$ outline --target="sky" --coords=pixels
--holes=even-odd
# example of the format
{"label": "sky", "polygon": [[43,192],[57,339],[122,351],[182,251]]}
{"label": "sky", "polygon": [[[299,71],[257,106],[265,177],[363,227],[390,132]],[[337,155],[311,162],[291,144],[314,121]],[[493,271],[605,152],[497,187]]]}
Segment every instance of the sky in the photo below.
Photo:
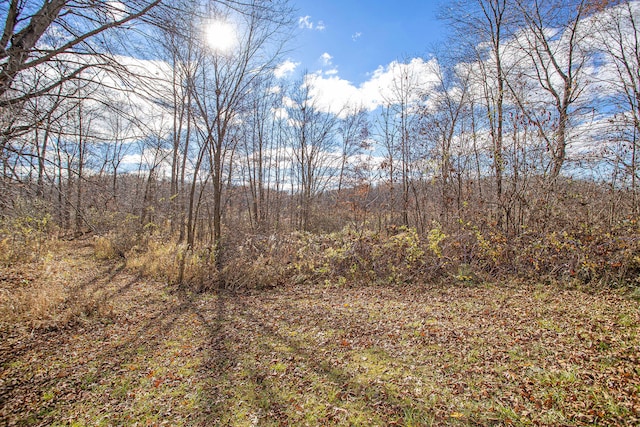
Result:
{"label": "sky", "polygon": [[298,26],[296,37],[292,41],[288,58],[292,64],[297,64],[296,72],[308,71],[312,73],[321,70],[327,75],[336,76],[358,86],[367,81],[379,67],[386,67],[395,60],[401,61],[416,57],[428,57],[429,53],[435,51],[435,46],[445,41],[445,24],[437,19],[440,0],[293,0],[293,5],[297,10],[296,19]]}

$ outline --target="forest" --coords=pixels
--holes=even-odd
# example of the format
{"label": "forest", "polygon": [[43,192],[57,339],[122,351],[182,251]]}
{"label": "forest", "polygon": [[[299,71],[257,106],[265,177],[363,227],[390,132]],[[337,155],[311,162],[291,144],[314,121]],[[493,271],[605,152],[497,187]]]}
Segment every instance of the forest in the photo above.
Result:
{"label": "forest", "polygon": [[0,377],[0,425],[637,425],[640,421],[640,71],[640,0],[442,0],[439,19],[447,24],[449,42],[426,56],[399,58],[373,73],[378,85],[345,90],[339,98],[328,98],[320,84],[341,84],[337,78],[310,71],[294,72],[289,58],[299,27],[297,6],[289,0],[8,0],[0,2]]}

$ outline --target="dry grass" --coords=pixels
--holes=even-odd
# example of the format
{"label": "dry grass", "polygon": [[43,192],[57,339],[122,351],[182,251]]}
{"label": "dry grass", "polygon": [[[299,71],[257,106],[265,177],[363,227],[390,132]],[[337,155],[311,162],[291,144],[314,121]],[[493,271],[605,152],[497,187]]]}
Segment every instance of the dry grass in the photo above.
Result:
{"label": "dry grass", "polygon": [[171,241],[165,242],[151,239],[143,250],[135,247],[126,254],[126,260],[127,268],[146,277],[163,280],[172,284],[187,284],[196,287],[208,287],[216,281],[216,274],[213,267],[214,263],[212,251],[207,249],[193,250],[188,250],[185,245],[179,245]]}
{"label": "dry grass", "polygon": [[108,271],[112,264],[100,266],[87,263],[86,258],[93,255],[93,247],[84,243],[56,241],[48,243],[48,251],[36,260],[0,268],[0,324],[5,328],[51,329],[61,328],[98,313],[106,315],[110,310],[98,285],[100,280],[90,281],[103,275],[108,278]]}
{"label": "dry grass", "polygon": [[94,245],[94,252],[97,259],[102,260],[107,260],[114,259],[122,255],[120,253],[114,244],[112,239],[106,236],[99,236],[95,238]]}
{"label": "dry grass", "polygon": [[26,283],[11,287],[8,287],[3,284],[0,290],[0,319],[5,322],[12,323],[16,322],[25,324],[31,327],[39,327],[56,324],[61,322],[66,323],[63,319],[65,310],[61,309],[67,299],[66,289],[62,283],[52,283],[48,286],[35,286],[31,283]]}
{"label": "dry grass", "polygon": [[336,426],[464,426],[493,425],[536,426],[637,425],[640,420],[640,372],[638,362],[640,315],[637,304],[610,293],[595,294],[524,284],[509,286],[366,286],[352,282],[346,286],[290,285],[244,295],[178,292],[167,283],[144,280],[97,263],[84,248],[76,264],[71,260],[76,284],[84,284],[84,296],[103,289],[102,300],[113,304],[111,315],[97,312],[85,322],[59,331],[12,336],[0,342],[2,370],[0,418],[8,425],[74,425],[277,426],[281,425]]}

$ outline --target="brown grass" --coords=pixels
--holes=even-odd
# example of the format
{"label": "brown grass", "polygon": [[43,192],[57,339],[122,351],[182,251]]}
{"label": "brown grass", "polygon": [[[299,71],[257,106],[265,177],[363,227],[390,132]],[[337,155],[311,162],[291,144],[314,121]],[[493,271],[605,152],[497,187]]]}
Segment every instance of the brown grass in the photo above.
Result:
{"label": "brown grass", "polygon": [[48,276],[67,282],[65,305],[81,307],[82,299],[95,303],[92,314],[61,330],[15,333],[0,341],[0,357],[2,369],[0,419],[11,425],[74,425],[277,426],[281,425],[366,426],[467,426],[490,425],[539,426],[636,425],[640,422],[639,315],[637,303],[610,292],[597,294],[521,282],[501,285],[419,284],[405,286],[348,282],[341,286],[321,284],[284,285],[271,290],[237,294],[225,292],[196,294],[179,290],[163,281],[141,280],[114,265],[96,262],[89,247],[66,246],[66,253],[59,253]]}
{"label": "brown grass", "polygon": [[10,267],[6,266],[0,268],[0,323],[5,327],[21,327],[31,329],[50,328],[61,328],[77,322],[98,312],[105,315],[109,310],[99,285],[101,276],[103,280],[109,277],[108,270],[112,268],[112,264],[96,265],[86,262],[87,257],[93,257],[93,247],[87,243],[69,242],[49,242],[48,252],[44,254],[34,261],[17,263]]}

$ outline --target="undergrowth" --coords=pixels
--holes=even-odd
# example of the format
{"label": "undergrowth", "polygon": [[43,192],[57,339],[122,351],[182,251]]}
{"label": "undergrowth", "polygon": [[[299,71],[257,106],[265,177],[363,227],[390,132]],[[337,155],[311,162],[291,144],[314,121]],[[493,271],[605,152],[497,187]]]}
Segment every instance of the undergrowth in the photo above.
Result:
{"label": "undergrowth", "polygon": [[44,209],[17,201],[17,207],[14,215],[0,218],[0,265],[9,266],[14,264],[37,261],[42,255],[46,254],[50,243],[56,239],[51,239],[55,228],[52,222],[50,214]]}
{"label": "undergrowth", "polygon": [[109,263],[105,265],[94,266],[86,262],[85,258],[93,251],[92,247],[82,242],[48,241],[47,252],[34,259],[23,260],[19,263],[15,262],[10,266],[0,266],[0,329],[4,332],[6,328],[57,329],[89,319],[95,315],[108,316],[112,309],[103,284],[110,280],[110,270],[118,270],[120,264]]}
{"label": "undergrowth", "polygon": [[454,228],[446,228],[434,221],[427,233],[421,234],[414,228],[404,227],[394,228],[392,232],[375,230],[366,226],[348,226],[337,232],[320,234],[299,232],[275,235],[244,235],[225,241],[219,251],[207,246],[189,248],[164,234],[148,233],[123,251],[118,232],[95,239],[96,255],[100,258],[126,257],[127,266],[138,273],[201,290],[217,287],[233,289],[261,289],[277,286],[286,282],[349,286],[390,284],[394,285],[443,281],[471,285],[487,282],[521,280],[574,287],[621,288],[637,293],[640,285],[640,228],[636,220],[626,220],[606,230],[581,228],[577,230],[538,232],[523,230],[518,236],[510,236],[494,228],[481,228],[475,224],[461,222]]}

